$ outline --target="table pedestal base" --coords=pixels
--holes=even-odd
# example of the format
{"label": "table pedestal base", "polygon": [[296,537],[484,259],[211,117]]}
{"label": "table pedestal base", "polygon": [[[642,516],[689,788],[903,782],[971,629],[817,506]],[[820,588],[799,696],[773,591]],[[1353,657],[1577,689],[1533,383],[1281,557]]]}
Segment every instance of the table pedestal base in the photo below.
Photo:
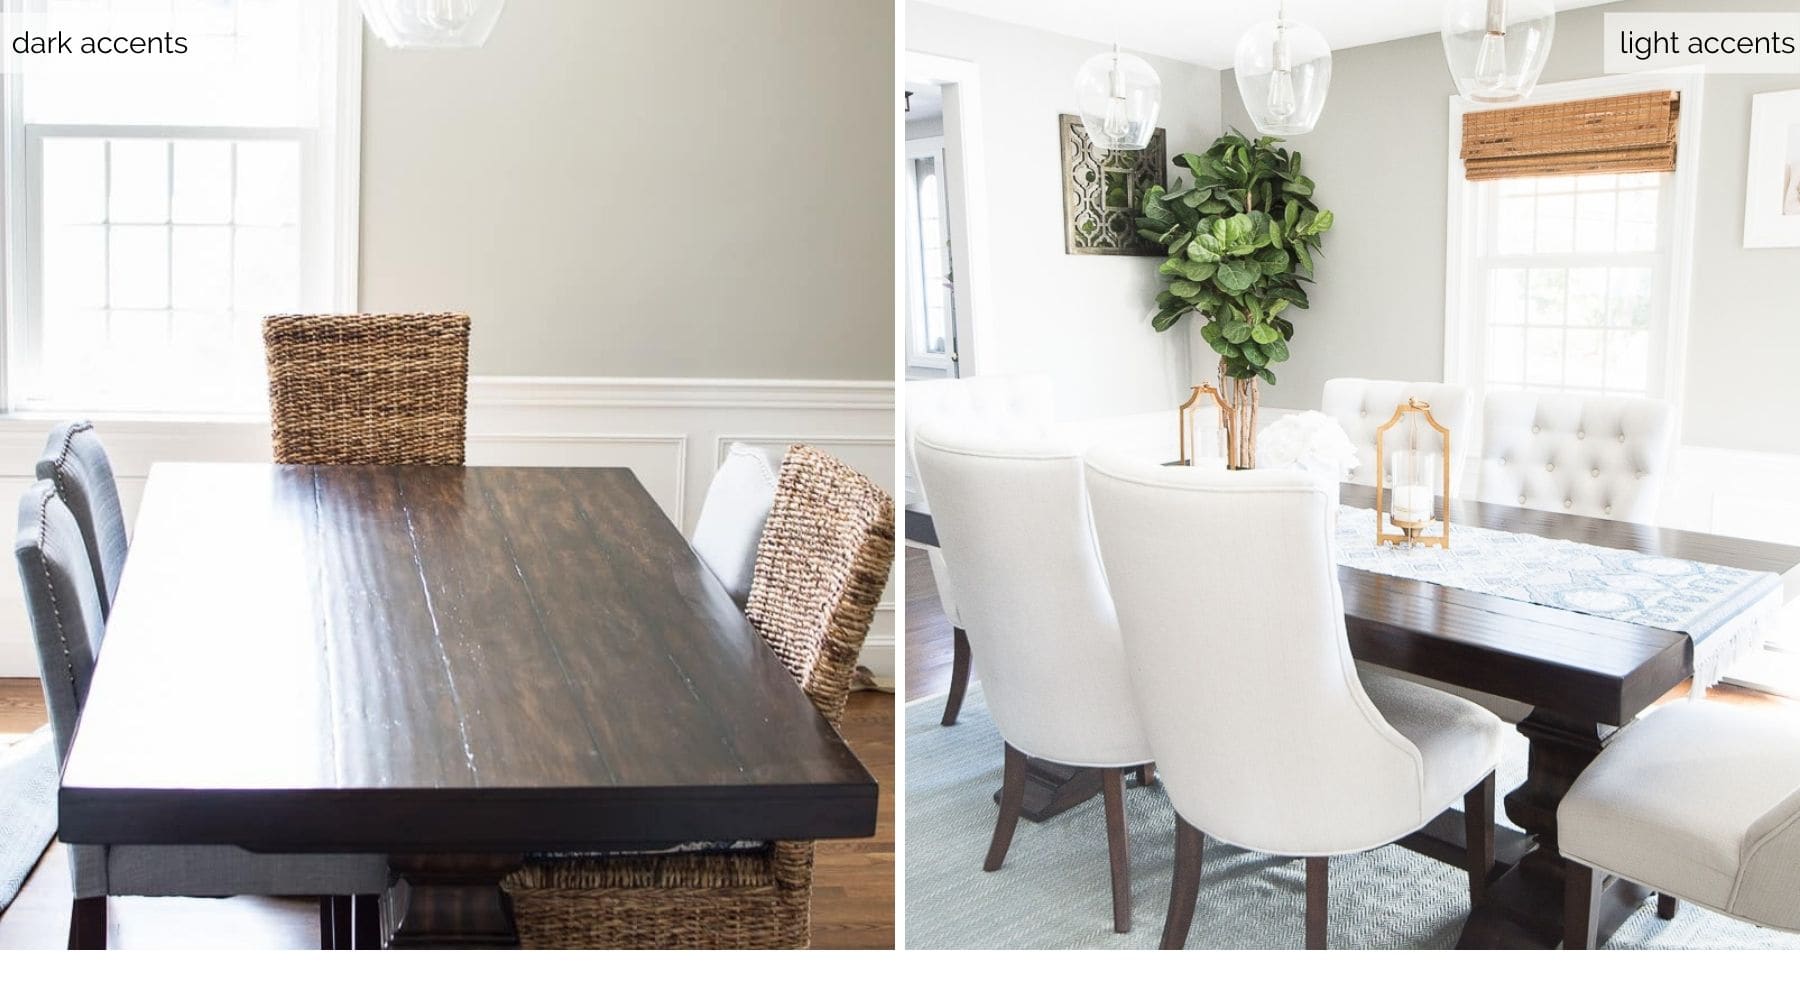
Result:
{"label": "table pedestal base", "polygon": [[381,922],[385,947],[398,949],[515,948],[520,944],[510,899],[500,887],[501,880],[523,863],[520,855],[414,855],[389,858],[391,883],[381,901]]}
{"label": "table pedestal base", "polygon": [[[1609,726],[1569,719],[1536,708],[1518,727],[1530,742],[1527,780],[1504,798],[1507,816],[1534,837],[1534,846],[1488,887],[1485,901],[1471,913],[1458,942],[1458,948],[1557,948],[1563,941],[1565,861],[1557,848],[1556,810],[1573,782],[1600,752],[1616,730]],[[1613,877],[1603,888],[1595,941],[1602,944],[1648,896],[1648,889]]]}

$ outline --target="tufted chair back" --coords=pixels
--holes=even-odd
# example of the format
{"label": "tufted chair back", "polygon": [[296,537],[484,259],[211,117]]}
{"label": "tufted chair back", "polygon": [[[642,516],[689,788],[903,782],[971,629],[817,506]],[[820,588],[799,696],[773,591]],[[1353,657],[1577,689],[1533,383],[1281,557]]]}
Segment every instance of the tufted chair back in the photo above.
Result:
{"label": "tufted chair back", "polygon": [[1663,401],[1585,395],[1495,391],[1486,397],[1478,500],[1578,515],[1647,523],[1654,519],[1672,452],[1673,407]]}
{"label": "tufted chair back", "polygon": [[1087,480],[1094,520],[1143,724],[1173,806],[1182,819],[1227,843],[1276,854],[1311,855],[1346,853],[1385,843],[1429,820],[1422,752],[1386,720],[1365,692],[1349,650],[1330,522],[1336,491],[1305,472],[1285,470],[1233,471],[1166,467],[1113,450],[1097,449],[1087,454]]}
{"label": "tufted chair back", "polygon": [[[993,428],[1031,424],[1047,425],[1054,420],[1054,384],[1046,374],[972,376],[959,379],[906,381],[906,455],[907,503],[928,505],[915,467],[912,443],[917,429],[927,423],[939,420],[970,428]],[[927,552],[940,602],[951,626],[963,628],[958,600],[940,549],[932,548]]]}
{"label": "tufted chair back", "polygon": [[109,614],[127,556],[127,532],[115,476],[106,451],[92,424],[86,420],[60,423],[54,427],[36,464],[36,477],[49,482],[80,528],[90,565],[94,573],[102,616]]}
{"label": "tufted chair back", "polygon": [[1393,416],[1395,409],[1411,396],[1429,404],[1434,418],[1451,432],[1452,489],[1461,489],[1468,451],[1472,441],[1469,434],[1470,395],[1467,389],[1454,384],[1354,378],[1336,378],[1325,382],[1320,409],[1339,424],[1356,447],[1361,464],[1348,477],[1348,482],[1373,486],[1376,481],[1376,430]]}
{"label": "tufted chair back", "polygon": [[964,627],[980,659],[980,678],[991,715],[1005,742],[1028,755],[1072,766],[1122,767],[1151,759],[1127,682],[1119,632],[1092,530],[1079,452],[1064,439],[1040,428],[974,429],[940,420],[918,429],[914,444],[919,470],[930,496],[943,555],[957,583]]}

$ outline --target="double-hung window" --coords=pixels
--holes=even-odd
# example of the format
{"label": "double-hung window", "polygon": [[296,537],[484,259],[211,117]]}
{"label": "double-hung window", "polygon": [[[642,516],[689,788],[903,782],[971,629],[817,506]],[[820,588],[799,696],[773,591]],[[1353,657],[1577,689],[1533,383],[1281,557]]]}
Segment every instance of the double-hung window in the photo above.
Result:
{"label": "double-hung window", "polygon": [[[1475,106],[1453,107],[1446,357],[1446,377],[1481,393],[1493,390],[1591,393],[1679,400],[1686,308],[1699,100],[1696,80],[1679,76],[1629,77],[1542,86],[1534,97],[1553,126],[1558,109],[1592,108],[1597,100],[1638,101],[1642,117],[1667,121],[1666,148],[1633,147],[1624,126],[1593,140],[1597,151],[1582,150],[1580,127],[1590,116],[1567,111],[1572,130],[1539,159],[1558,161],[1555,169],[1537,170],[1530,155],[1519,155],[1546,127],[1544,118],[1523,130],[1521,143],[1482,133],[1474,145],[1491,142],[1505,147],[1497,151],[1472,148],[1458,132]],[[1621,163],[1618,169],[1594,169],[1591,159]]]}
{"label": "double-hung window", "polygon": [[49,411],[255,414],[267,408],[259,323],[269,313],[354,308],[356,90],[361,29],[352,7],[333,0],[36,0],[23,6],[50,30],[66,25],[89,31],[162,29],[185,40],[185,54],[132,60],[115,71],[91,59],[58,71],[44,60],[6,78],[7,404],[13,411]]}

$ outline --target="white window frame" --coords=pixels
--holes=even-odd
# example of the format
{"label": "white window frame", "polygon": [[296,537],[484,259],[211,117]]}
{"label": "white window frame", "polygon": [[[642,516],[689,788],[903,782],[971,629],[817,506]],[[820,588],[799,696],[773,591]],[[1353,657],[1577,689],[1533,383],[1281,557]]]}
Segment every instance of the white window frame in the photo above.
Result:
{"label": "white window frame", "polygon": [[[0,413],[56,414],[59,405],[33,406],[19,380],[33,375],[42,350],[41,331],[36,321],[42,289],[41,256],[19,245],[41,230],[42,200],[33,196],[42,177],[42,148],[45,139],[91,137],[181,139],[301,139],[300,285],[303,301],[320,303],[323,310],[355,312],[359,297],[361,84],[363,21],[357,0],[335,0],[335,73],[321,81],[320,123],[316,128],[282,127],[25,124],[21,80],[13,74],[0,75],[0,105],[4,110],[4,127],[0,127],[0,182],[5,186],[0,205],[0,240],[4,245],[3,339],[0,354]],[[134,410],[126,416],[144,419],[201,416],[179,410],[172,401],[168,408],[154,412]],[[7,0],[0,5],[11,14],[20,4]]]}
{"label": "white window frame", "polygon": [[[1694,232],[1698,193],[1704,74],[1697,69],[1680,69],[1538,85],[1524,104],[1544,104],[1669,89],[1680,93],[1676,170],[1661,208],[1666,214],[1669,237],[1667,253],[1653,280],[1661,293],[1653,303],[1654,315],[1662,321],[1665,337],[1663,357],[1651,360],[1647,395],[1674,403],[1675,440],[1679,440],[1689,325]],[[1451,95],[1448,112],[1446,274],[1444,361],[1444,381],[1465,386],[1478,413],[1485,393],[1485,337],[1477,337],[1483,294],[1480,252],[1469,242],[1487,221],[1479,218],[1482,200],[1472,183],[1466,180],[1461,155],[1463,114],[1492,108]]]}

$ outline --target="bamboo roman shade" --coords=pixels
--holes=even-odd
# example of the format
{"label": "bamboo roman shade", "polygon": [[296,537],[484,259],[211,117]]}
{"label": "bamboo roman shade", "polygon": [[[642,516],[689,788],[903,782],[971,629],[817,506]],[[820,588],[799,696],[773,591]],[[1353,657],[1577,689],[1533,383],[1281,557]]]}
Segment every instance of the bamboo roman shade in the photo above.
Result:
{"label": "bamboo roman shade", "polygon": [[1464,114],[1461,152],[1467,180],[1475,181],[1515,177],[1586,173],[1670,172],[1675,169],[1679,111],[1679,92],[1658,91],[1552,104],[1525,105]]}

